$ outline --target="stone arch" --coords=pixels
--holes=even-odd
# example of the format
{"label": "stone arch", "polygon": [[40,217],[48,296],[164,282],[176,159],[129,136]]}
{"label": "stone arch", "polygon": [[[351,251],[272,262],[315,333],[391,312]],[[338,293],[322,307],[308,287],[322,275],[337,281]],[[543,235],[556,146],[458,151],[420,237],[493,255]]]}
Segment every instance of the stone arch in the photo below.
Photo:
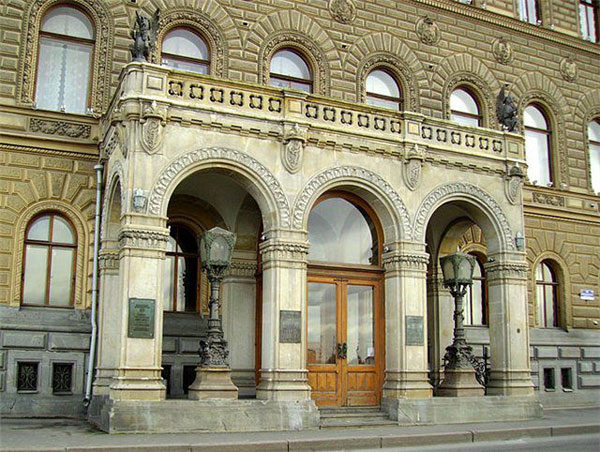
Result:
{"label": "stone arch", "polygon": [[340,57],[331,38],[317,22],[297,10],[285,10],[276,11],[265,16],[253,26],[245,44],[245,51],[257,55],[258,63],[259,82],[268,85],[270,61],[274,52],[283,47],[292,47],[298,49],[308,59],[313,71],[313,79],[314,92],[323,95],[328,95],[330,91],[330,65],[339,65]]}
{"label": "stone arch", "polygon": [[[228,59],[229,51],[228,47],[230,39],[239,39],[235,26],[232,20],[222,8],[213,11],[218,12],[216,19],[203,12],[190,8],[173,8],[162,14],[159,23],[157,38],[157,45],[151,57],[152,62],[159,64],[162,50],[162,42],[167,33],[173,29],[179,27],[186,27],[194,30],[200,33],[203,38],[207,41],[210,53],[210,74],[219,77],[227,77],[228,73]],[[221,28],[222,24],[225,24],[229,30],[228,37]]]}
{"label": "stone arch", "polygon": [[538,326],[537,309],[536,278],[536,273],[538,265],[543,261],[551,261],[553,270],[557,273],[557,277],[559,285],[558,305],[559,327],[568,328],[572,325],[572,305],[570,297],[570,272],[569,259],[565,260],[562,255],[552,250],[547,250],[535,256],[531,256],[528,251],[527,258],[530,263],[530,276],[527,283],[531,285],[530,289],[529,316],[531,326]]}
{"label": "stone arch", "polygon": [[583,139],[580,141],[583,143],[586,154],[586,159],[585,164],[587,169],[588,179],[588,190],[593,193],[593,188],[591,183],[592,179],[589,152],[589,139],[587,130],[589,122],[596,118],[600,118],[600,88],[583,93],[580,97],[574,111],[574,127],[576,131],[578,126],[581,126],[582,135]]}
{"label": "stone arch", "polygon": [[489,68],[480,59],[468,54],[457,54],[443,60],[436,69],[432,79],[432,95],[434,99],[441,97],[442,111],[445,119],[450,119],[450,110],[449,101],[452,91],[459,86],[465,86],[471,90],[481,104],[481,110],[485,126],[496,128],[498,124],[495,110],[497,94],[500,90],[500,84]]}
{"label": "stone arch", "polygon": [[342,166],[329,168],[317,174],[310,179],[296,198],[293,211],[293,225],[295,229],[307,229],[308,219],[311,208],[321,194],[334,188],[349,187],[357,190],[357,194],[369,203],[377,215],[382,225],[384,232],[384,241],[389,242],[401,240],[410,240],[410,220],[408,211],[399,194],[382,178],[376,174],[366,169],[352,166]]}
{"label": "stone arch", "polygon": [[[515,248],[511,226],[502,208],[494,198],[484,190],[474,185],[467,183],[459,182],[439,186],[428,194],[421,204],[414,219],[413,229],[413,240],[420,241],[425,241],[426,227],[431,217],[438,207],[451,201],[465,201],[478,209],[481,214],[481,220],[488,224],[486,238],[490,251],[514,251]],[[477,225],[483,229],[486,233],[486,227],[482,224]]]}
{"label": "stone arch", "polygon": [[179,156],[165,167],[155,180],[149,195],[148,209],[151,214],[166,217],[168,202],[177,185],[189,175],[204,169],[217,168],[228,170],[231,174],[240,178],[242,184],[255,199],[261,210],[265,231],[277,227],[289,228],[290,224],[290,209],[288,200],[280,183],[270,170],[253,158],[242,152],[225,148],[212,147],[195,150]]}
{"label": "stone arch", "polygon": [[117,237],[111,237],[109,230],[109,221],[114,213],[113,211],[114,203],[116,202],[117,190],[119,190],[118,194],[119,206],[119,215],[122,216],[124,214],[126,206],[126,200],[123,188],[124,173],[121,163],[118,161],[111,166],[111,167],[106,178],[106,186],[102,209],[102,214],[100,235],[101,241],[112,239],[116,240]]}
{"label": "stone arch", "polygon": [[557,85],[549,77],[537,72],[523,74],[513,85],[513,91],[518,101],[518,128],[523,134],[523,111],[530,103],[538,103],[543,107],[551,123],[551,128],[553,132],[552,140],[553,162],[556,168],[554,172],[555,178],[555,186],[560,186],[560,183],[569,184],[568,176],[566,127],[567,115],[565,108],[569,104]]}
{"label": "stone arch", "polygon": [[343,63],[345,78],[351,78],[353,82],[358,76],[357,85],[357,100],[364,103],[366,75],[376,66],[382,66],[390,68],[399,75],[400,80],[403,84],[404,93],[409,93],[405,98],[405,105],[409,106],[410,110],[419,112],[422,94],[428,87],[427,75],[418,58],[406,43],[387,32],[380,32],[366,35],[357,40],[350,48]]}
{"label": "stone arch", "polygon": [[114,37],[113,18],[107,7],[106,2],[90,0],[35,0],[31,3],[24,16],[21,43],[20,62],[18,77],[18,91],[17,98],[21,103],[32,104],[34,96],[39,42],[39,31],[42,19],[49,8],[61,3],[77,5],[83,9],[91,18],[95,27],[96,34],[92,64],[92,73],[90,103],[96,113],[102,113],[109,102],[110,88],[109,84],[111,79],[108,75],[111,69],[113,43]]}
{"label": "stone arch", "polygon": [[59,200],[43,200],[33,204],[21,213],[15,225],[13,247],[13,276],[12,293],[10,297],[10,305],[19,306],[21,302],[21,293],[24,249],[26,229],[31,220],[36,216],[45,212],[57,212],[67,217],[74,227],[77,238],[75,278],[74,307],[84,308],[86,304],[85,300],[87,276],[87,268],[89,257],[88,245],[91,241],[89,228],[87,222],[82,213],[73,208],[69,203]]}

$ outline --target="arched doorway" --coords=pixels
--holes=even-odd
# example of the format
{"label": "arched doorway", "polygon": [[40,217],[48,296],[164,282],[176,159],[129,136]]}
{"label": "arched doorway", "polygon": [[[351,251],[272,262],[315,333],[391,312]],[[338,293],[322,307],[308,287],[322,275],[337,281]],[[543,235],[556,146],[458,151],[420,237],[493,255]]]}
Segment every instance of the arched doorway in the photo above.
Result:
{"label": "arched doorway", "polygon": [[357,196],[341,191],[332,191],[320,197],[311,211],[308,222],[310,248],[309,253],[307,303],[307,365],[312,397],[318,406],[364,406],[380,404],[383,376],[384,350],[383,273],[381,263],[382,245],[382,230],[372,209]]}

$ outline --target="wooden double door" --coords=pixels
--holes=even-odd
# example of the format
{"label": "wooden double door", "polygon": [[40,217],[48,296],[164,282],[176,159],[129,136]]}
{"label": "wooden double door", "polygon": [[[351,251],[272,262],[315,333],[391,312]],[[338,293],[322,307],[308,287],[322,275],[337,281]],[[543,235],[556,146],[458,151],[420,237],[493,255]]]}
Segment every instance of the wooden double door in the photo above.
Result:
{"label": "wooden double door", "polygon": [[309,274],[307,297],[307,358],[309,383],[312,389],[312,397],[318,406],[371,406],[380,404],[381,395],[383,360],[383,312],[381,300],[381,279],[377,274],[370,277],[350,276],[335,277]]}

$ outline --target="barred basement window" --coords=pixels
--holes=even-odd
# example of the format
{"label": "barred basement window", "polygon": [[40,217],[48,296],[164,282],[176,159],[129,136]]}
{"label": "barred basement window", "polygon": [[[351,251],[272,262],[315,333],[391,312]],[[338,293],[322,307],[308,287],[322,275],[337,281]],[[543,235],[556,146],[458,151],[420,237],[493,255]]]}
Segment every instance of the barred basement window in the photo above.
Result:
{"label": "barred basement window", "polygon": [[186,365],[188,366],[183,366],[183,388],[185,395],[186,393],[187,395],[189,386],[192,385],[195,380],[196,376],[196,370],[195,372],[196,366],[194,365]]}
{"label": "barred basement window", "polygon": [[572,380],[572,369],[570,368],[561,368],[561,383],[563,390],[571,390],[573,389]]}
{"label": "barred basement window", "polygon": [[52,388],[53,394],[72,394],[72,385],[73,363],[53,363]]}
{"label": "barred basement window", "polygon": [[543,370],[543,374],[544,386],[545,390],[555,390],[555,378],[554,369],[552,368],[544,368]]}
{"label": "barred basement window", "polygon": [[35,362],[17,362],[17,392],[37,392],[38,375],[38,368],[39,363]]}

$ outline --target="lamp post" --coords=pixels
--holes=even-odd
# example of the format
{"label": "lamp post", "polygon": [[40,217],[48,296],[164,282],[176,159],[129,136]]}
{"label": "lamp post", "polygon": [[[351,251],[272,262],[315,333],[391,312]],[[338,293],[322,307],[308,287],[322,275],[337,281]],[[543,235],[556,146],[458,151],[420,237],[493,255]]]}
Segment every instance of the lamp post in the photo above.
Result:
{"label": "lamp post", "polygon": [[218,227],[216,227],[202,234],[199,241],[200,255],[203,269],[207,274],[211,287],[209,306],[210,313],[206,338],[200,341],[199,355],[201,360],[200,364],[196,369],[196,378],[194,382],[188,389],[188,398],[193,399],[220,398],[238,398],[238,389],[231,380],[231,370],[228,363],[228,345],[225,339],[219,314],[220,286],[225,272],[230,264],[236,238],[235,234]]}
{"label": "lamp post", "polygon": [[449,290],[455,301],[454,320],[454,332],[452,344],[446,348],[444,358],[445,364],[444,379],[438,389],[437,394],[443,396],[469,396],[484,395],[484,388],[478,383],[473,365],[477,361],[472,353],[472,349],[466,341],[463,322],[463,298],[468,287],[472,285],[473,270],[476,264],[475,258],[464,253],[457,252],[440,259],[440,264],[442,269],[444,284]]}

